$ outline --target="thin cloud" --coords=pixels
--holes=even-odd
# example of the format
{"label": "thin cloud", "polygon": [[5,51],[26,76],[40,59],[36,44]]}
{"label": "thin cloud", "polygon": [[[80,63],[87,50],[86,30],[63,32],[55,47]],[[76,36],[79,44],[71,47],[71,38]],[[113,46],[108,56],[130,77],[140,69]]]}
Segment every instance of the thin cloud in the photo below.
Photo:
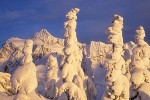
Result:
{"label": "thin cloud", "polygon": [[17,11],[7,11],[3,13],[1,12],[0,16],[0,20],[9,20],[7,19],[12,20],[13,20],[23,16],[23,14],[21,12]]}
{"label": "thin cloud", "polygon": [[20,10],[10,11],[12,10],[6,11],[1,11],[0,14],[0,22],[7,22],[12,21],[16,21],[16,22],[22,19],[24,20],[32,17],[29,16],[33,16],[31,15],[36,14],[36,10],[32,9],[28,10]]}

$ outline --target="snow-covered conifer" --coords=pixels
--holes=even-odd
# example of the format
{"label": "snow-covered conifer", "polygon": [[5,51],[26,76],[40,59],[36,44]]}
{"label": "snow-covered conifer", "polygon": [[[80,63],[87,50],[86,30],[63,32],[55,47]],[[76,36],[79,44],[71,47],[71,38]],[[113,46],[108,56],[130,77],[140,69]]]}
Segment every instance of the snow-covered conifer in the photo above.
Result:
{"label": "snow-covered conifer", "polygon": [[[70,99],[79,100],[87,100],[86,92],[88,93],[92,91],[87,90],[88,86],[90,90],[92,88],[95,96],[96,94],[95,90],[96,92],[95,86],[96,85],[92,84],[91,80],[86,79],[82,68],[81,65],[82,57],[82,51],[80,50],[78,41],[76,35],[76,31],[77,21],[76,23],[77,18],[76,14],[80,11],[79,10],[78,8],[74,8],[69,11],[66,16],[68,20],[64,24],[66,30],[64,35],[65,39],[64,46],[64,53],[66,57],[66,63],[65,61],[62,67],[62,78],[63,78],[65,83],[61,86],[63,87],[67,85],[71,86],[68,92]],[[58,91],[64,92],[64,90],[62,91],[61,89]],[[84,85],[85,83],[90,84],[88,85]],[[79,91],[82,91],[80,94]]]}
{"label": "snow-covered conifer", "polygon": [[[136,45],[137,44],[132,51],[133,53],[131,60],[131,65],[130,63],[131,71],[131,81],[132,83],[130,89],[130,98],[136,100],[138,99],[143,100],[148,100],[150,95],[149,91],[147,91],[146,87],[147,86],[149,86],[150,82],[150,73],[148,69],[149,67],[149,56],[150,52],[149,50],[149,46],[144,40],[145,36],[145,32],[143,27],[142,26],[138,26],[140,27],[136,30],[135,41]],[[146,96],[143,94],[147,94],[147,96]],[[145,99],[140,99],[140,98],[144,98]],[[146,91],[142,91],[145,89]]]}
{"label": "snow-covered conifer", "polygon": [[60,87],[63,83],[61,72],[58,66],[57,59],[52,55],[50,55],[48,59],[47,64],[48,70],[46,78],[46,94],[47,98],[51,99],[62,98],[63,100],[67,100],[67,97],[65,93],[63,93],[59,98],[58,96],[58,92]]}
{"label": "snow-covered conifer", "polygon": [[108,43],[109,41],[112,45],[112,48],[113,50],[109,57],[107,58],[105,62],[105,66],[107,71],[106,76],[106,85],[105,90],[103,95],[102,100],[128,100],[129,98],[129,81],[125,75],[127,73],[127,69],[125,65],[125,61],[122,56],[123,50],[123,39],[122,35],[123,23],[123,18],[120,16],[115,14],[112,23],[113,24],[109,27],[108,28],[107,32],[109,36],[108,37]]}
{"label": "snow-covered conifer", "polygon": [[37,86],[38,82],[37,84],[36,69],[36,67],[34,63],[32,61],[32,54],[31,56],[32,52],[33,42],[32,40],[26,40],[25,43],[23,51],[23,55],[24,54],[21,63],[22,61],[21,66],[18,66],[18,67],[14,72],[11,77],[11,82],[12,88],[15,93],[19,93],[17,92],[21,93],[28,94],[35,90]]}

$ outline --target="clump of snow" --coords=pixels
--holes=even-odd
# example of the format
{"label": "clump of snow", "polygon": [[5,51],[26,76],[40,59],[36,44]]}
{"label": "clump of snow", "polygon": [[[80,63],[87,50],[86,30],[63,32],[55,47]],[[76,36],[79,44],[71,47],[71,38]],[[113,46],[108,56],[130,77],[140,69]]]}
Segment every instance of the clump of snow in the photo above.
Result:
{"label": "clump of snow", "polygon": [[106,89],[103,95],[103,96],[102,100],[113,99],[117,99],[121,100],[123,99],[128,100],[129,96],[129,82],[126,76],[123,75],[120,70],[115,70],[115,69],[110,72],[109,70],[106,75],[106,81],[107,79],[106,84]]}
{"label": "clump of snow", "polygon": [[66,82],[60,87],[59,91],[59,95],[61,95],[63,93],[67,90],[68,90],[69,98],[71,100],[71,99],[76,100],[87,100],[86,94],[84,90],[80,88],[75,84],[71,82]]}

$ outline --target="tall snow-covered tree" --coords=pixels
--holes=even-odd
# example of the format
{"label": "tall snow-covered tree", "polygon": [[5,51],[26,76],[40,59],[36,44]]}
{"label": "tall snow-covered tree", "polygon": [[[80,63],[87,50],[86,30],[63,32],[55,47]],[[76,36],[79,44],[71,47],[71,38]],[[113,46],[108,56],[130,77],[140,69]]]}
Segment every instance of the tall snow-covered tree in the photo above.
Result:
{"label": "tall snow-covered tree", "polygon": [[125,62],[122,56],[123,48],[122,50],[123,44],[122,30],[123,26],[123,18],[120,16],[115,14],[113,19],[112,24],[108,29],[107,31],[109,36],[108,37],[108,42],[112,44],[112,53],[110,53],[110,55],[106,60],[105,66],[107,71],[106,76],[106,87],[103,95],[102,100],[128,100],[129,98],[129,81],[125,75],[126,73]]}
{"label": "tall snow-covered tree", "polygon": [[132,55],[130,67],[131,67],[131,84],[132,82],[130,89],[130,98],[134,100],[149,100],[150,98],[149,99],[150,93],[148,89],[147,91],[147,89],[150,84],[150,73],[148,69],[150,65],[148,64],[150,63],[149,60],[150,48],[148,44],[144,41],[145,36],[145,32],[143,27],[141,25],[136,31],[135,40],[136,46],[133,50],[133,55]]}
{"label": "tall snow-covered tree", "polygon": [[[76,35],[76,28],[77,24],[76,19],[77,21],[77,15],[76,15],[79,11],[79,9],[78,8],[74,8],[66,14],[66,16],[68,20],[64,24],[66,30],[64,35],[65,39],[64,44],[65,48],[64,49],[64,53],[66,58],[63,65],[62,70],[62,78],[63,78],[65,83],[60,87],[59,92],[60,90],[59,95],[60,95],[66,90],[68,90],[68,98],[75,100],[88,100],[86,99],[92,100],[92,98],[87,98],[86,93],[91,92],[93,92],[94,95],[96,95],[96,90],[95,86],[92,81],[89,81],[84,74],[84,72],[81,66],[82,56],[82,52],[79,48],[79,44]],[[89,89],[86,88],[89,86]]]}

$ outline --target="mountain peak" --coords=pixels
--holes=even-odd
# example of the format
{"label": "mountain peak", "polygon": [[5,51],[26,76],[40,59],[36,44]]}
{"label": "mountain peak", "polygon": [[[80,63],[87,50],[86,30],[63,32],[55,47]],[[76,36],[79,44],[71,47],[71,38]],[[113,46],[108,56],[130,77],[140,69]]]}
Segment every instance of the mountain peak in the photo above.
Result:
{"label": "mountain peak", "polygon": [[41,29],[41,31],[39,32],[44,33],[48,33],[51,34],[46,30],[48,29]]}

